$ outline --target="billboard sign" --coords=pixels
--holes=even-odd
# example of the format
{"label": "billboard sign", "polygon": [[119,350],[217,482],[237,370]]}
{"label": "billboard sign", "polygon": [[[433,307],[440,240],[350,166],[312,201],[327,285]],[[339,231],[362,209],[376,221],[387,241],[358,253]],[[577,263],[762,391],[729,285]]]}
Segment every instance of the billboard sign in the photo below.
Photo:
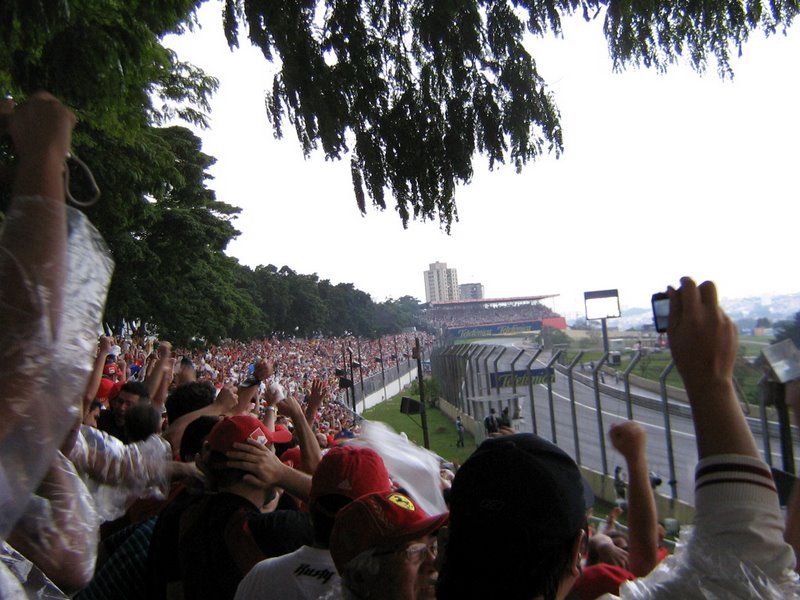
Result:
{"label": "billboard sign", "polygon": [[499,387],[513,387],[515,380],[517,386],[532,384],[546,384],[555,382],[555,373],[553,367],[532,369],[529,371],[525,370],[503,371],[496,373],[490,373],[490,386],[497,388],[499,383]]}
{"label": "billboard sign", "polygon": [[484,337],[492,335],[501,335],[508,334],[525,333],[533,331],[540,331],[542,328],[542,320],[534,321],[505,323],[464,327],[448,328],[446,333],[456,339],[466,339]]}

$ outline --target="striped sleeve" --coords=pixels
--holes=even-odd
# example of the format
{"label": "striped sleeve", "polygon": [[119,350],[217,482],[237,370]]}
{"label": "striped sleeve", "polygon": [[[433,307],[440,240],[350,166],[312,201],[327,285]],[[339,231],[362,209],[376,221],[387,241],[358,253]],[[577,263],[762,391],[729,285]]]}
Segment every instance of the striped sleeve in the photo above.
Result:
{"label": "striped sleeve", "polygon": [[700,462],[697,467],[695,477],[695,488],[696,492],[707,486],[716,486],[726,484],[747,484],[761,487],[776,493],[776,488],[770,471],[766,464],[759,460],[751,457],[735,455],[718,455]]}
{"label": "striped sleeve", "polygon": [[768,466],[761,459],[740,455],[715,455],[702,460],[697,464],[696,477],[695,547],[701,553],[715,555],[721,559],[727,555],[759,569],[775,583],[781,584],[794,574],[795,558],[793,550],[783,539],[784,521],[779,505],[777,491]]}

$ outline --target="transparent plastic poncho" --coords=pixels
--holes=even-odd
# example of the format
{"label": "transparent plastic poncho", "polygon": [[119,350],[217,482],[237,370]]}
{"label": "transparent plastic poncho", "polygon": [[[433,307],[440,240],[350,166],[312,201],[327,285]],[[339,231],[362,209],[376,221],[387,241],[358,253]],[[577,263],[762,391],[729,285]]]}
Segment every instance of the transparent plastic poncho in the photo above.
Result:
{"label": "transparent plastic poncho", "polygon": [[[626,600],[662,600],[666,598],[690,600],[772,600],[800,598],[800,589],[797,573],[788,570],[781,581],[777,581],[767,575],[755,565],[741,560],[737,555],[737,547],[721,553],[719,545],[707,544],[694,537],[694,528],[688,527],[681,530],[681,535],[674,554],[666,558],[648,575],[626,583],[620,588],[619,598]],[[605,595],[603,599],[611,599],[617,596]]]}
{"label": "transparent plastic poncho", "polygon": [[65,600],[70,598],[54,584],[33,564],[13,548],[4,542],[0,542],[0,596],[5,600],[29,600],[33,598],[40,600]]}
{"label": "transparent plastic poncho", "polygon": [[[36,491],[30,495],[26,508],[16,523],[9,539],[14,546],[3,546],[0,559],[11,570],[29,598],[53,598],[64,597],[55,584],[48,579],[45,573],[59,572],[63,576],[66,572],[74,587],[90,580],[94,572],[99,540],[99,522],[91,495],[78,474],[74,464],[61,453],[56,451],[56,457]],[[15,588],[8,583],[8,590],[0,586],[0,597],[5,597]]]}
{"label": "transparent plastic poncho", "polygon": [[158,435],[151,435],[145,440],[125,445],[113,436],[92,427],[81,426],[76,442],[69,456],[82,476],[93,498],[97,513],[102,521],[111,521],[123,515],[132,501],[141,496],[163,498],[168,490],[169,482],[168,467],[172,458],[170,445]]}
{"label": "transparent plastic poncho", "polygon": [[[81,399],[89,376],[108,287],[113,269],[113,261],[101,236],[82,213],[67,207],[68,253],[63,297],[64,303],[59,329],[53,332],[49,316],[49,297],[41,283],[41,274],[23,264],[4,247],[0,246],[0,407],[0,535],[4,540],[26,508],[30,497],[51,465],[67,432],[79,418]],[[45,198],[15,198],[4,222],[4,231],[13,228],[13,236],[28,236],[31,244],[37,242],[37,223],[25,208],[30,202],[46,203],[45,210],[65,210],[64,205]]]}

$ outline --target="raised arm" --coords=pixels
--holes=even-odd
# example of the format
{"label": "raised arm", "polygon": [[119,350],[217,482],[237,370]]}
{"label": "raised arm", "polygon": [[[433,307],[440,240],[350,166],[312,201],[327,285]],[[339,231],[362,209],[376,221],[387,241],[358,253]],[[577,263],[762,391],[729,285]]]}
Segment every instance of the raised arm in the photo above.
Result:
{"label": "raised arm", "polygon": [[99,340],[98,349],[88,383],[84,391],[82,415],[85,415],[91,403],[95,398],[101,380],[106,358],[109,354],[113,345],[113,338],[106,336],[101,336]]}
{"label": "raised arm", "polygon": [[24,508],[28,495],[46,473],[60,439],[48,439],[48,430],[58,438],[68,427],[72,419],[55,422],[51,419],[79,401],[84,389],[72,390],[62,398],[50,398],[44,403],[46,392],[43,371],[49,365],[53,339],[58,339],[61,331],[67,260],[67,231],[63,179],[66,154],[70,147],[75,115],[51,95],[41,92],[33,95],[24,103],[15,107],[12,101],[0,98],[0,133],[10,133],[18,159],[15,171],[6,172],[13,177],[12,197],[0,233],[0,346],[3,350],[3,359],[0,365],[0,396],[6,399],[0,419],[0,474],[3,478],[4,503],[0,516],[0,536],[6,536]]}
{"label": "raised arm", "polygon": [[176,358],[172,356],[166,360],[162,368],[162,372],[160,376],[160,382],[154,395],[150,396],[152,404],[161,411],[164,409],[167,398],[170,385],[172,381]]}
{"label": "raised arm", "polygon": [[646,432],[641,425],[633,421],[627,421],[611,426],[609,437],[614,447],[625,459],[628,472],[628,536],[629,570],[637,576],[644,576],[652,570],[657,563],[658,540],[657,529],[657,514],[654,495],[650,482],[646,454]]}
{"label": "raised arm", "polygon": [[[18,159],[13,186],[13,197],[0,244],[26,271],[36,274],[37,284],[41,286],[48,303],[50,324],[53,334],[58,331],[61,315],[66,264],[66,239],[67,235],[63,176],[66,156],[70,148],[72,130],[75,124],[75,115],[50,94],[40,92],[33,95],[24,103],[15,108],[10,100],[1,100],[0,113],[12,139]],[[32,195],[49,201],[20,206],[21,199]],[[30,235],[35,231],[37,243],[31,243]]]}
{"label": "raised arm", "polygon": [[324,382],[319,379],[314,379],[311,385],[311,389],[307,399],[307,404],[305,412],[305,418],[309,425],[313,427],[314,421],[324,399],[327,394],[327,390]]}
{"label": "raised arm", "polygon": [[737,400],[733,384],[733,371],[737,347],[737,334],[735,326],[718,304],[715,284],[707,281],[698,286],[689,277],[683,277],[679,289],[669,288],[670,308],[668,332],[671,351],[675,365],[683,380],[692,409],[699,459],[721,454],[736,454],[759,458],[757,447]]}
{"label": "raised arm", "polygon": [[[728,564],[730,569],[758,569],[775,584],[792,588],[787,597],[798,592],[791,575],[796,565],[794,552],[784,539],[785,524],[779,508],[777,492],[769,468],[760,457],[756,445],[737,400],[732,382],[737,337],[734,325],[717,304],[717,293],[713,283],[705,282],[698,287],[690,278],[683,278],[679,290],[670,289],[669,338],[674,361],[684,381],[692,409],[699,459],[696,471],[695,494],[695,532],[691,542],[695,559],[708,560],[701,570],[709,572]],[[737,588],[734,580],[716,579],[718,583]],[[752,580],[761,578],[753,573]],[[749,590],[748,595],[759,595]]]}
{"label": "raised arm", "polygon": [[[238,392],[238,401],[237,405],[233,410],[233,414],[248,414],[250,410],[250,405],[257,396],[260,386],[257,384],[246,387],[239,387]],[[274,367],[272,362],[262,359],[256,364],[253,375],[259,383],[269,379],[274,374]]]}
{"label": "raised arm", "polygon": [[148,389],[148,394],[151,399],[156,397],[166,370],[172,351],[171,343],[163,340],[159,345],[157,352],[158,358],[151,374],[148,374],[145,382]]}
{"label": "raised arm", "polygon": [[303,410],[296,398],[292,394],[277,404],[281,412],[290,417],[294,426],[294,434],[298,439],[301,451],[302,461],[305,471],[310,474],[314,474],[322,456],[320,446],[314,433],[305,417]]}

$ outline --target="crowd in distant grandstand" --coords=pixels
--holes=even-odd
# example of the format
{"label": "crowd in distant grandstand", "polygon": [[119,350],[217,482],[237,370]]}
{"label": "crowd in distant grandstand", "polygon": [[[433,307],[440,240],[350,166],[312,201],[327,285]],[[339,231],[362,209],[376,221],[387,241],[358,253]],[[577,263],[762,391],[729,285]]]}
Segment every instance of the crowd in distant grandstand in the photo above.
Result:
{"label": "crowd in distant grandstand", "polygon": [[531,321],[560,316],[542,303],[531,303],[506,305],[473,303],[439,306],[434,306],[421,313],[421,319],[426,323],[435,328],[445,328],[484,325],[503,323]]}
{"label": "crowd in distant grandstand", "polygon": [[[421,346],[428,347],[433,341],[433,335],[420,332],[413,334],[388,335],[378,340],[361,339],[352,337],[342,338],[338,337],[305,339],[294,338],[261,340],[247,343],[233,342],[198,350],[176,349],[173,353],[185,362],[189,361],[197,371],[198,379],[211,381],[218,389],[227,384],[236,384],[247,376],[258,359],[268,357],[278,365],[275,380],[291,392],[307,388],[313,379],[320,378],[335,387],[337,380],[335,373],[337,369],[346,370],[349,377],[351,362],[355,370],[354,374],[365,378],[385,370],[391,369],[400,361],[407,360],[413,349],[415,337],[419,338]],[[129,340],[120,342],[123,346],[121,354],[117,358],[120,369],[130,369],[132,365],[135,372],[149,357],[154,358],[152,343],[143,346],[132,344]]]}
{"label": "crowd in distant grandstand", "polygon": [[[357,419],[346,409],[347,399],[341,384],[342,378],[354,378],[353,383],[381,372],[381,366],[389,379],[394,378],[394,370],[399,361],[410,362],[416,336],[423,348],[429,348],[433,341],[432,334],[421,333],[390,335],[377,340],[355,338],[269,339],[245,343],[233,341],[203,349],[190,350],[180,349],[170,350],[171,356],[166,365],[170,382],[164,386],[168,395],[182,384],[197,381],[206,383],[217,391],[226,386],[236,386],[252,374],[259,361],[268,358],[274,371],[270,379],[281,386],[288,393],[302,399],[309,395],[314,381],[319,381],[326,393],[318,415],[315,429],[321,428],[331,442],[344,429],[357,431]],[[106,356],[96,398],[106,407],[126,381],[147,381],[159,367],[158,342],[136,343],[130,339],[106,338]],[[263,388],[249,409],[257,415],[262,408],[259,402],[263,397]]]}

